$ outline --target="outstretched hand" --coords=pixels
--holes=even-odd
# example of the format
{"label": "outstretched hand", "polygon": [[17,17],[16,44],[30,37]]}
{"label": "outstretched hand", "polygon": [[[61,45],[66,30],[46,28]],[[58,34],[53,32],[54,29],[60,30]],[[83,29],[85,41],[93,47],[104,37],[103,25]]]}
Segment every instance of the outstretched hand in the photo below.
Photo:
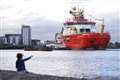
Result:
{"label": "outstretched hand", "polygon": [[33,55],[29,56],[32,57],[33,57]]}

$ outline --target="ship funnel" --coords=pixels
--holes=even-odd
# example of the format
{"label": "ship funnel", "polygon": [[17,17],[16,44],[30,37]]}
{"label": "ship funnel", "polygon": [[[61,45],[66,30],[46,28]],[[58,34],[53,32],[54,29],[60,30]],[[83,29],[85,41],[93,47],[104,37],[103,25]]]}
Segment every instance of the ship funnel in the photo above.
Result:
{"label": "ship funnel", "polygon": [[104,19],[102,19],[98,21],[102,21],[101,25],[100,23],[100,31],[98,32],[103,33],[104,33],[104,27],[105,27],[104,23]]}
{"label": "ship funnel", "polygon": [[103,33],[104,31],[104,24],[100,24],[100,33]]}

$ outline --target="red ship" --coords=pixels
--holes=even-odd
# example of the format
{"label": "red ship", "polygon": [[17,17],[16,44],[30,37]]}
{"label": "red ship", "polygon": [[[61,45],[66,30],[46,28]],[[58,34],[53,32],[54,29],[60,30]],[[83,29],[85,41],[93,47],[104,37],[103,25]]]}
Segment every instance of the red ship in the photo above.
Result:
{"label": "red ship", "polygon": [[110,41],[110,34],[108,32],[104,32],[104,24],[101,24],[100,29],[101,30],[96,32],[94,29],[95,27],[96,22],[95,24],[95,22],[84,18],[84,11],[78,8],[77,10],[75,7],[71,10],[70,9],[70,13],[73,17],[67,20],[64,24],[64,26],[62,30],[62,36],[64,45],[68,48],[73,49],[86,49],[90,48],[95,49],[106,49]]}

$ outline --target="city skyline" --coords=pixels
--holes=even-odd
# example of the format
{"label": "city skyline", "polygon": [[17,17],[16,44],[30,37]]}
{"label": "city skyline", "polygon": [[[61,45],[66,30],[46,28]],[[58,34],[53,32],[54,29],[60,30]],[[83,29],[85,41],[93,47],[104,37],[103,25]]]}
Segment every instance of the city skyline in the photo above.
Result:
{"label": "city skyline", "polygon": [[31,38],[31,29],[30,25],[24,25],[26,24],[22,25],[20,31],[22,31],[18,34],[17,32],[17,34],[13,32],[12,34],[5,34],[4,36],[0,36],[0,44],[5,44],[15,46],[21,46],[22,45],[27,46],[31,46],[32,39]]}
{"label": "city skyline", "polygon": [[[63,25],[63,23],[65,20],[65,18],[69,17],[68,13],[70,8],[75,5],[78,5],[79,3],[80,8],[84,8],[86,13],[92,14],[92,16],[99,18],[104,18],[105,20],[106,30],[111,33],[113,42],[114,41],[116,40],[120,41],[120,40],[118,37],[120,33],[120,21],[119,14],[120,16],[119,9],[119,0],[98,0],[60,0],[51,0],[49,1],[45,0],[43,1],[39,0],[33,1],[35,0],[19,0],[21,1],[16,0],[1,0],[0,7],[0,12],[1,10],[0,17],[0,22],[1,26],[0,28],[1,30],[0,35],[7,34],[9,34],[13,32],[17,33],[21,33],[20,32],[19,30],[22,24],[27,24],[31,26],[32,32],[31,30],[32,36],[32,38],[35,39],[47,40],[51,39],[53,40],[56,32],[60,32]],[[7,1],[7,3],[5,2]],[[42,33],[42,37],[41,35]]]}

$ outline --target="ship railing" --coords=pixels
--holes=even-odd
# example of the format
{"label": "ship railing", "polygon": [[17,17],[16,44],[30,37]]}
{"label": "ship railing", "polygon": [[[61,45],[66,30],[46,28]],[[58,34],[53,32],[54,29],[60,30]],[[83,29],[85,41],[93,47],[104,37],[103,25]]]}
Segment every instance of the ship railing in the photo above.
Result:
{"label": "ship railing", "polygon": [[73,18],[68,18],[64,21],[67,22],[75,22],[75,19]]}

